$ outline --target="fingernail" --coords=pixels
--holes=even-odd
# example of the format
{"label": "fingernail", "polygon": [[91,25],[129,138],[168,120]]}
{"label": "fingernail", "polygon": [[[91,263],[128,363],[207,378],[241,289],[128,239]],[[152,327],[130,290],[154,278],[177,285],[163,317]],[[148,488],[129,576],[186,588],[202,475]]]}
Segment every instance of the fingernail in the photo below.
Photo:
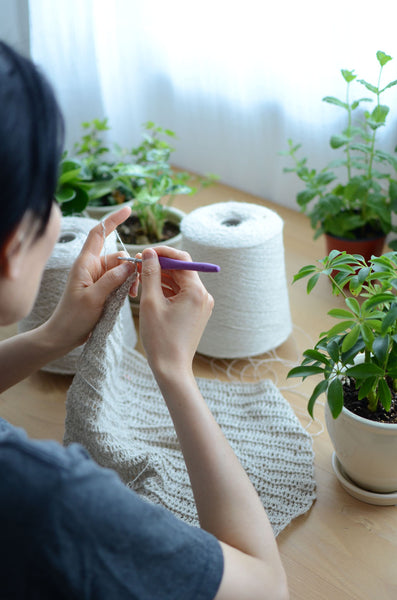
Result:
{"label": "fingernail", "polygon": [[156,256],[157,256],[155,251],[151,248],[147,248],[143,250],[142,255],[142,259],[145,260],[152,259]]}

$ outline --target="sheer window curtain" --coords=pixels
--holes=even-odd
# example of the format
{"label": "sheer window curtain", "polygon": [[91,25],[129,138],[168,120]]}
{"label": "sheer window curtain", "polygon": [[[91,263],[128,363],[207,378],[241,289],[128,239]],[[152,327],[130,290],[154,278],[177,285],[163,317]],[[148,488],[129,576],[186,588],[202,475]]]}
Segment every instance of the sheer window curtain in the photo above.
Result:
{"label": "sheer window curtain", "polygon": [[[295,195],[301,187],[294,176],[281,172],[287,161],[278,154],[287,147],[287,137],[303,143],[303,152],[314,166],[323,166],[324,161],[336,157],[328,145],[329,136],[343,123],[339,109],[321,102],[324,95],[344,96],[345,90],[340,68],[355,69],[358,75],[376,83],[377,71],[376,51],[381,49],[395,58],[386,68],[385,81],[397,78],[397,39],[394,20],[395,0],[383,0],[382,15],[373,13],[373,2],[336,0],[326,5],[315,0],[280,0],[277,4],[258,0],[203,0],[199,3],[173,0],[29,0],[31,56],[45,71],[55,87],[66,118],[68,149],[81,135],[81,121],[107,116],[111,126],[111,139],[128,148],[139,141],[143,122],[150,120],[176,131],[178,138],[173,163],[196,172],[218,174],[223,182],[280,204],[296,208]],[[381,135],[384,148],[391,151],[397,143],[397,88],[392,88],[384,99],[391,107],[392,126]]]}

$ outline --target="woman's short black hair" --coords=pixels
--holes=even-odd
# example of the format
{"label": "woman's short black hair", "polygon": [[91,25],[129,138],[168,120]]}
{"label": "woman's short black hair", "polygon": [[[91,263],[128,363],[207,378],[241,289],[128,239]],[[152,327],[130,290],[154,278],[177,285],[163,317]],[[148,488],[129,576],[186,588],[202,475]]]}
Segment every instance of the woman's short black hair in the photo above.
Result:
{"label": "woman's short black hair", "polygon": [[64,125],[62,116],[52,88],[45,78],[31,61],[19,54],[6,44],[0,41],[0,249],[9,235],[21,221],[24,215],[29,211],[38,222],[38,235],[44,233],[50,214],[57,182],[59,161],[62,153],[64,134]]}

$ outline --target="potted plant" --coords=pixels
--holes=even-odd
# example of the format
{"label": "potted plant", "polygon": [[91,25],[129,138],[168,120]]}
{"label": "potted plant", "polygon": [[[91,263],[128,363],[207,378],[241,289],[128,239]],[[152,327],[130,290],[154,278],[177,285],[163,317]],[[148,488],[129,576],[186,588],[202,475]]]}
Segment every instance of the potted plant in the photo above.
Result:
{"label": "potted plant", "polygon": [[174,149],[167,139],[175,137],[175,133],[168,129],[164,129],[151,122],[146,123],[142,142],[130,151],[115,145],[113,154],[103,142],[102,133],[109,130],[107,119],[82,123],[85,132],[80,141],[75,144],[75,154],[72,159],[65,153],[62,158],[56,198],[60,204],[64,215],[84,213],[93,218],[101,219],[104,215],[117,209],[126,204],[132,206],[133,214],[119,229],[119,234],[125,244],[142,247],[150,244],[167,242],[172,245],[175,237],[179,236],[179,224],[184,212],[171,207],[173,199],[180,194],[194,194],[197,190],[196,185],[205,186],[213,182],[214,176],[203,177],[195,176],[172,168],[169,161]]}
{"label": "potted plant", "polygon": [[344,307],[333,308],[328,314],[339,321],[328,330],[320,334],[320,338],[313,348],[304,351],[302,364],[289,371],[288,377],[301,377],[320,376],[321,380],[316,384],[308,402],[308,411],[312,417],[315,403],[319,396],[325,392],[327,399],[325,410],[327,428],[335,449],[334,468],[348,491],[359,498],[375,503],[397,503],[397,300],[395,292],[397,288],[397,251],[365,261],[364,257],[334,250],[318,264],[303,266],[294,278],[294,282],[308,276],[307,293],[311,292],[318,282],[320,275],[325,275],[331,282],[330,293],[344,297]]}
{"label": "potted plant", "polygon": [[[75,145],[75,155],[71,159],[66,152],[62,158],[56,196],[64,215],[85,214],[96,219],[101,219],[108,213],[118,209],[126,204],[132,206],[132,215],[116,230],[121,240],[120,249],[126,249],[129,254],[133,256],[149,245],[166,244],[180,249],[182,242],[180,223],[186,213],[173,207],[172,202],[177,195],[197,193],[199,187],[205,187],[213,183],[217,178],[213,175],[203,177],[175,169],[170,164],[170,158],[174,149],[168,140],[175,137],[175,133],[168,129],[164,129],[152,122],[147,122],[141,143],[129,151],[115,144],[113,154],[103,142],[102,134],[109,130],[107,118],[103,120],[96,119],[82,124],[85,131],[80,142]],[[139,297],[132,300],[133,308],[139,306]]]}
{"label": "potted plant", "polygon": [[[305,185],[304,189],[297,194],[297,202],[303,212],[308,213],[316,237],[325,233],[328,253],[333,249],[344,250],[354,253],[360,253],[368,260],[372,254],[378,255],[382,253],[385,236],[397,229],[392,223],[392,215],[397,209],[397,160],[396,156],[381,149],[378,144],[378,133],[380,128],[385,127],[390,108],[381,102],[381,98],[386,91],[397,84],[397,79],[385,84],[381,84],[383,68],[393,58],[379,50],[376,55],[380,69],[377,83],[373,84],[361,79],[351,70],[342,69],[341,73],[346,85],[346,95],[343,100],[329,95],[322,99],[346,114],[346,125],[344,129],[330,138],[331,148],[340,152],[338,158],[319,170],[307,166],[307,158],[298,158],[297,154],[301,146],[288,140],[289,150],[283,154],[291,157],[294,163],[293,167],[284,169],[285,172],[294,172]],[[351,99],[351,89],[353,82],[362,86],[373,96]],[[364,110],[363,107],[375,99],[375,106],[370,110]],[[389,244],[393,249],[397,248],[397,240]],[[364,242],[363,246],[357,247],[356,242]]]}
{"label": "potted plant", "polygon": [[75,144],[73,157],[69,157],[67,151],[63,155],[60,166],[60,172],[56,197],[61,206],[63,214],[75,214],[83,211],[91,217],[101,219],[105,214],[126,203],[131,202],[133,194],[130,178],[124,177],[119,173],[123,164],[118,155],[121,151],[111,155],[109,149],[102,140],[102,133],[109,130],[108,119],[95,119],[90,122],[81,123],[85,133],[79,142]]}

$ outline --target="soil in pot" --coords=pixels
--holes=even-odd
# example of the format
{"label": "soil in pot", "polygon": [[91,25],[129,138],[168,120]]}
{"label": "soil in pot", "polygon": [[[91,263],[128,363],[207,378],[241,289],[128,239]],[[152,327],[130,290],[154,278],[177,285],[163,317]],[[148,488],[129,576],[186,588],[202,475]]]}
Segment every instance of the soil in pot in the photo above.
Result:
{"label": "soil in pot", "polygon": [[372,421],[383,423],[397,424],[397,394],[392,388],[389,380],[388,383],[391,390],[392,402],[390,411],[386,412],[382,406],[378,406],[377,410],[373,412],[368,409],[367,399],[359,400],[358,397],[358,392],[355,388],[354,380],[348,379],[343,384],[344,404],[345,408],[356,415]]}
{"label": "soil in pot", "polygon": [[128,219],[117,228],[119,234],[124,244],[135,245],[143,245],[156,243],[168,240],[169,239],[178,235],[180,231],[179,224],[169,221],[165,222],[162,232],[162,236],[159,240],[154,236],[147,236],[145,232],[143,231],[139,220],[136,215],[131,215]]}

